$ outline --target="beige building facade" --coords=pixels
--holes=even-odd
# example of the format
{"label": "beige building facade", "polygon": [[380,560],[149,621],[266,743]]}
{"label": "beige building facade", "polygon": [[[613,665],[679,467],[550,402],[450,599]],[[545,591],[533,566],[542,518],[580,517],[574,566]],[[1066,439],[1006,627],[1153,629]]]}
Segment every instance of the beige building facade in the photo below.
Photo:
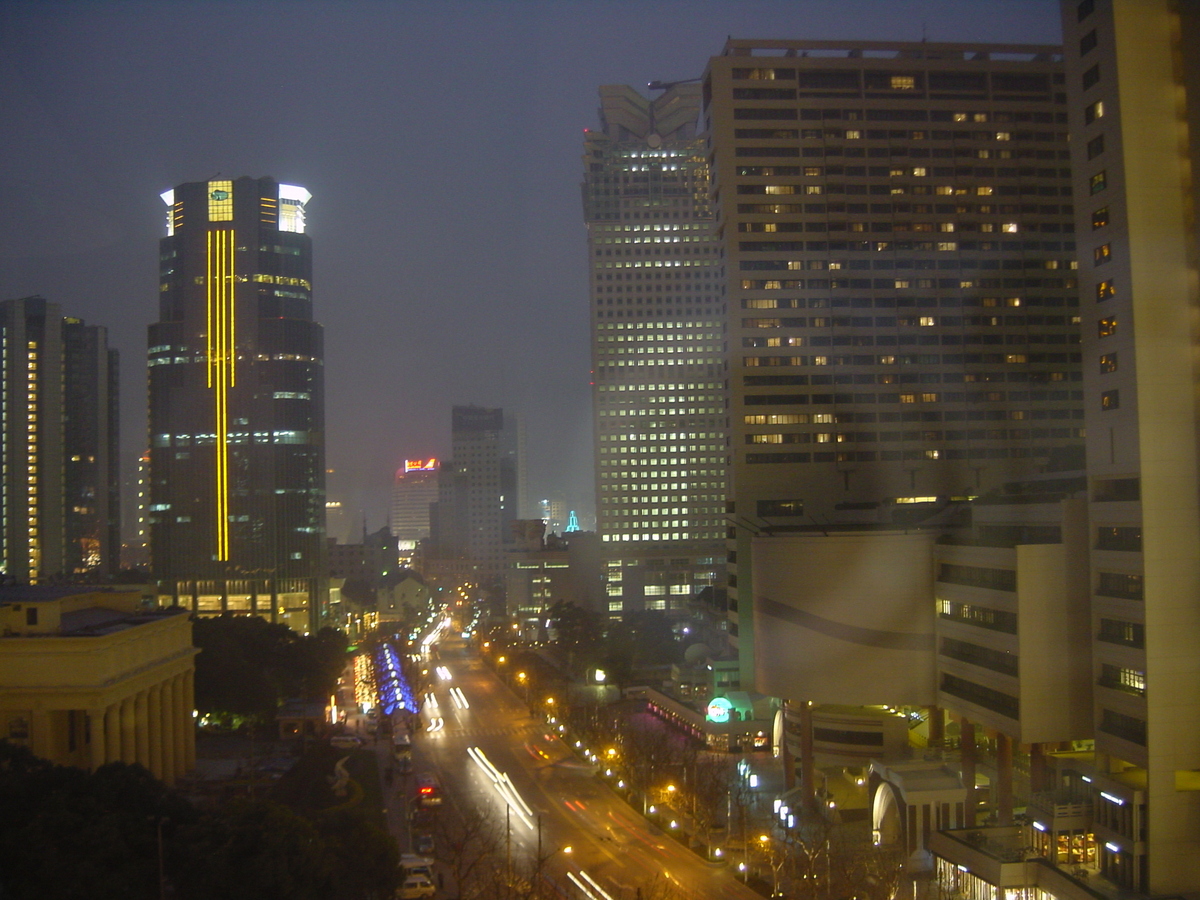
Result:
{"label": "beige building facade", "polygon": [[194,648],[188,614],[183,609],[144,609],[140,591],[18,587],[0,593],[0,736],[30,749],[35,755],[59,764],[93,769],[111,762],[139,763],[169,786],[195,766],[194,701]]}

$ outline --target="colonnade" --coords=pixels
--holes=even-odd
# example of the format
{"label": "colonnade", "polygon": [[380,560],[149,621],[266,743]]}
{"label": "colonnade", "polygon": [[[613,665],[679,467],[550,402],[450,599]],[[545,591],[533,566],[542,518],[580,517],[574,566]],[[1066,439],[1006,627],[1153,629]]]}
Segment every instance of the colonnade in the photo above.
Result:
{"label": "colonnade", "polygon": [[91,764],[93,769],[110,762],[140,763],[165,784],[171,785],[195,765],[195,737],[192,713],[194,706],[194,671],[189,669],[102,707],[89,709],[91,752]]}

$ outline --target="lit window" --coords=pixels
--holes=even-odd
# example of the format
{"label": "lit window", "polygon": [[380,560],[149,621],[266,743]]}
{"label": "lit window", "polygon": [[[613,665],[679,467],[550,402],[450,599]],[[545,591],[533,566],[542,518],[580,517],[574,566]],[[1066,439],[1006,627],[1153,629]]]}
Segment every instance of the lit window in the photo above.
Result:
{"label": "lit window", "polygon": [[1007,141],[1011,140],[1011,132],[1000,131],[1002,132],[996,132],[995,139],[999,141]]}
{"label": "lit window", "polygon": [[1014,222],[1010,222],[1001,224],[1001,231],[1005,233],[1018,233],[1018,224]]}
{"label": "lit window", "polygon": [[857,130],[847,130],[845,133],[845,139],[852,140],[861,139],[861,131]]}
{"label": "lit window", "polygon": [[1105,337],[1115,335],[1117,328],[1117,321],[1116,317],[1108,317],[1098,320],[1098,337]]}
{"label": "lit window", "polygon": [[1089,178],[1089,185],[1090,193],[1094,194],[1098,193],[1106,188],[1106,171],[1102,170]]}
{"label": "lit window", "polygon": [[1089,124],[1096,120],[1104,116],[1104,104],[1102,100],[1099,100],[1085,107],[1085,122]]}
{"label": "lit window", "polygon": [[978,186],[976,189],[976,194],[979,196],[991,196],[995,189],[991,186]]}
{"label": "lit window", "polygon": [[1117,371],[1118,367],[1118,362],[1117,353],[1112,353],[1101,355],[1099,362],[1101,374],[1105,374]]}
{"label": "lit window", "polygon": [[1119,408],[1120,403],[1119,396],[1119,390],[1102,391],[1101,398],[1101,408],[1105,411],[1113,410]]}
{"label": "lit window", "polygon": [[909,75],[892,75],[890,80],[892,89],[899,90],[913,90],[916,86],[915,76]]}
{"label": "lit window", "polygon": [[1115,295],[1115,288],[1112,280],[1106,280],[1099,282],[1096,286],[1096,297],[1097,301],[1102,301],[1110,298]]}
{"label": "lit window", "polygon": [[912,170],[912,175],[915,177],[926,177],[927,173],[927,168],[922,166],[920,167],[914,167]]}
{"label": "lit window", "polygon": [[1106,243],[1095,248],[1093,252],[1094,258],[1094,265],[1100,265],[1110,261],[1112,253],[1111,249],[1111,245]]}
{"label": "lit window", "polygon": [[1093,212],[1091,220],[1093,230],[1106,226],[1109,222],[1109,214],[1107,206],[1098,209]]}

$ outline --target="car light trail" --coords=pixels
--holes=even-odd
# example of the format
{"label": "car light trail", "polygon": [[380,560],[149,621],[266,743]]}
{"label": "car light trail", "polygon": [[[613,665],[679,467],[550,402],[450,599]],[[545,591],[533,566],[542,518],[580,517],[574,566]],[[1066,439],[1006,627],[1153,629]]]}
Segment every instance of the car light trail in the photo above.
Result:
{"label": "car light trail", "polygon": [[469,709],[470,705],[467,700],[461,689],[456,687],[453,687],[448,690],[452,700],[458,709]]}
{"label": "car light trail", "polygon": [[579,873],[587,883],[586,885],[578,878],[572,872],[568,872],[568,877],[584,894],[590,900],[614,900],[586,871],[581,870]]}
{"label": "car light trail", "polygon": [[533,815],[532,811],[512,785],[507,775],[496,768],[486,756],[481,749],[476,746],[471,746],[467,751],[470,757],[491,781],[512,812],[531,829],[534,829]]}

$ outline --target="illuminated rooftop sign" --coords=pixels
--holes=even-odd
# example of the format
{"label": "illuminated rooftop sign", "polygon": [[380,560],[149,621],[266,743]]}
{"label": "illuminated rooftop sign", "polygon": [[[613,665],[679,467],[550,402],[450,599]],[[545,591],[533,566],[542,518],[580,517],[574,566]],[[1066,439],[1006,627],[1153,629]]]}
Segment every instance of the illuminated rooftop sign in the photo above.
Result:
{"label": "illuminated rooftop sign", "polygon": [[404,462],[404,472],[417,471],[436,471],[439,466],[439,461],[435,458],[431,458],[427,460],[410,460],[406,459]]}
{"label": "illuminated rooftop sign", "polygon": [[711,700],[708,705],[706,711],[708,720],[718,724],[730,721],[730,715],[733,705],[726,697],[716,697]]}

